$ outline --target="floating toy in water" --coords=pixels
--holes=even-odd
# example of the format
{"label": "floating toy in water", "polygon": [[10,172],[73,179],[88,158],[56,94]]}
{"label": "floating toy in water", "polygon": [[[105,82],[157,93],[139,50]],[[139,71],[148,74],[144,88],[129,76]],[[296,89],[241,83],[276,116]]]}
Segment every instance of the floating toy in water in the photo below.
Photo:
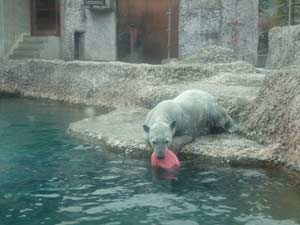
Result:
{"label": "floating toy in water", "polygon": [[155,153],[153,151],[151,158],[151,165],[154,167],[158,167],[164,169],[176,169],[180,167],[180,162],[176,155],[170,150],[168,149],[164,158],[163,159],[159,159]]}

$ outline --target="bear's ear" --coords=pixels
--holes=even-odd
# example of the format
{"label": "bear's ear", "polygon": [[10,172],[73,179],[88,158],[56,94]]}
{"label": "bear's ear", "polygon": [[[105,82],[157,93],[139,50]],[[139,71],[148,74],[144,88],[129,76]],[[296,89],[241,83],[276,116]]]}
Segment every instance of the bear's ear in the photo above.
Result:
{"label": "bear's ear", "polygon": [[170,126],[171,129],[173,134],[175,134],[176,125],[176,121],[173,121]]}
{"label": "bear's ear", "polygon": [[143,125],[143,128],[146,133],[149,133],[149,129],[150,130],[149,126],[145,125]]}

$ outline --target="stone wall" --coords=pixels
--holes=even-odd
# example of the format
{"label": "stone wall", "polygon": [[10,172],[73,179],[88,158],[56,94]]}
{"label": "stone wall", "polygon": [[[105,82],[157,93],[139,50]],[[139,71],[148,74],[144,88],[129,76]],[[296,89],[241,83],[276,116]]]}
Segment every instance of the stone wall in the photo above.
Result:
{"label": "stone wall", "polygon": [[258,0],[239,0],[236,2],[237,24],[238,22],[237,30],[236,43],[237,55],[240,60],[244,60],[253,64],[256,65],[257,61],[257,53],[259,33],[258,30]]}
{"label": "stone wall", "polygon": [[258,21],[258,0],[181,0],[180,5],[179,42],[179,57],[201,51],[201,48],[208,45],[220,45],[224,47],[228,47],[233,49],[240,60],[244,60],[256,65],[257,59],[258,31],[257,23]]}
{"label": "stone wall", "polygon": [[269,31],[269,49],[267,62],[266,67],[270,69],[278,69],[282,67],[293,65],[299,65],[300,61],[300,38],[299,40],[300,32],[300,25],[295,25],[297,26],[275,27]]}
{"label": "stone wall", "polygon": [[86,14],[86,39],[84,47],[85,51],[85,60],[115,61],[117,57],[116,54],[117,53],[116,46],[116,17],[114,13],[110,12],[106,12],[100,13],[96,11],[90,10],[85,10]]}
{"label": "stone wall", "polygon": [[179,27],[179,56],[189,55],[198,52],[202,48],[208,45],[218,45],[220,42],[220,26],[222,17],[221,16],[221,10],[222,4],[220,0],[181,0],[179,14],[180,12]]}
{"label": "stone wall", "polygon": [[243,122],[244,131],[248,136],[266,144],[272,144],[277,146],[278,152],[278,161],[298,170],[300,170],[300,74],[299,69],[291,69],[289,70],[275,71],[268,75],[258,97],[245,114],[245,118]]}
{"label": "stone wall", "polygon": [[88,9],[83,6],[83,0],[64,0],[62,10],[62,44],[63,60],[74,60],[74,32],[82,32],[84,39],[83,43],[84,47],[83,60],[95,60],[112,61],[116,60],[116,21],[115,12],[111,11],[104,11],[92,10]]}
{"label": "stone wall", "polygon": [[75,31],[85,32],[85,24],[83,10],[83,4],[82,0],[63,0],[61,7],[62,21],[61,19],[62,39],[62,55],[64,60],[73,60],[74,58],[74,35]]}
{"label": "stone wall", "polygon": [[111,106],[124,106],[128,105],[153,106],[152,102],[148,102],[150,90],[157,95],[151,100],[158,102],[164,98],[168,98],[178,92],[172,88],[172,84],[189,82],[194,81],[199,81],[218,74],[221,72],[244,73],[253,73],[256,69],[250,65],[240,62],[224,64],[198,65],[163,65],[131,64],[115,62],[108,63],[96,62],[83,62],[79,61],[69,62],[57,61],[35,60],[22,62],[5,64],[0,64],[0,91],[5,92],[12,93],[16,92],[26,96],[42,98],[47,98],[75,103]]}

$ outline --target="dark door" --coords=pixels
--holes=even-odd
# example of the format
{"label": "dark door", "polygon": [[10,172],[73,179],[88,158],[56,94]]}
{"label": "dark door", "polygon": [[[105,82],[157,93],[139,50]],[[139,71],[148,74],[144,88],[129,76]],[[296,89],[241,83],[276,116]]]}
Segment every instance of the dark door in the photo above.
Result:
{"label": "dark door", "polygon": [[51,35],[55,35],[59,36],[60,34],[60,9],[59,0],[31,0],[31,32],[33,36]]}
{"label": "dark door", "polygon": [[[178,17],[179,11],[179,0],[118,0],[118,56],[124,56],[124,51],[129,51],[130,45],[130,27],[134,26],[138,33],[138,37],[139,45],[142,49],[143,57],[159,61],[168,57],[168,51],[171,57],[178,57],[178,26],[179,21]],[[170,28],[170,33],[168,33],[168,28]],[[170,12],[170,17],[168,13],[168,12]]]}

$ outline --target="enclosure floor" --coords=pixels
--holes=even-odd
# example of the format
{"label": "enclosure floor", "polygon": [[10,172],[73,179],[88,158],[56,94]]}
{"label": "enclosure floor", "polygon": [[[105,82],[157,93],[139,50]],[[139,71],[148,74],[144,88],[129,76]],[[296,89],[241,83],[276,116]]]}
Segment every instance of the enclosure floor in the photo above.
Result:
{"label": "enclosure floor", "polygon": [[[70,134],[89,143],[98,144],[104,146],[105,148],[118,153],[124,153],[131,156],[148,157],[152,150],[144,143],[142,125],[149,109],[133,107],[128,108],[118,108],[116,111],[96,117],[87,118],[81,121],[70,124],[69,131]],[[160,85],[152,88],[145,86],[144,101],[149,103],[149,108],[153,107],[158,99],[156,96],[171,96],[168,92],[180,93],[185,90],[192,89],[199,89],[207,92],[215,96],[218,100],[228,111],[232,116],[238,118],[240,112],[255,99],[265,76],[263,73],[247,73],[243,74],[233,73],[219,73],[219,74],[200,81],[182,82],[171,84]],[[262,146],[254,141],[248,140],[236,134],[219,134],[200,137],[192,143],[185,146],[179,154],[182,159],[188,158],[209,159],[215,160],[226,163],[253,164],[264,164],[273,161],[274,155],[274,150],[268,146]]]}
{"label": "enclosure floor", "polygon": [[[81,121],[70,124],[69,131],[70,134],[89,143],[100,145],[112,151],[122,154],[126,154],[133,157],[149,157],[151,151],[144,141],[142,126],[147,110],[142,108],[134,109],[127,108],[127,109],[118,110],[96,117],[88,118]],[[190,144],[186,145],[179,154],[181,159],[192,158],[216,160],[222,163],[254,164],[256,165],[271,162],[273,157],[273,153],[272,149],[261,145],[255,142],[236,135],[226,134],[219,134],[200,137]]]}

